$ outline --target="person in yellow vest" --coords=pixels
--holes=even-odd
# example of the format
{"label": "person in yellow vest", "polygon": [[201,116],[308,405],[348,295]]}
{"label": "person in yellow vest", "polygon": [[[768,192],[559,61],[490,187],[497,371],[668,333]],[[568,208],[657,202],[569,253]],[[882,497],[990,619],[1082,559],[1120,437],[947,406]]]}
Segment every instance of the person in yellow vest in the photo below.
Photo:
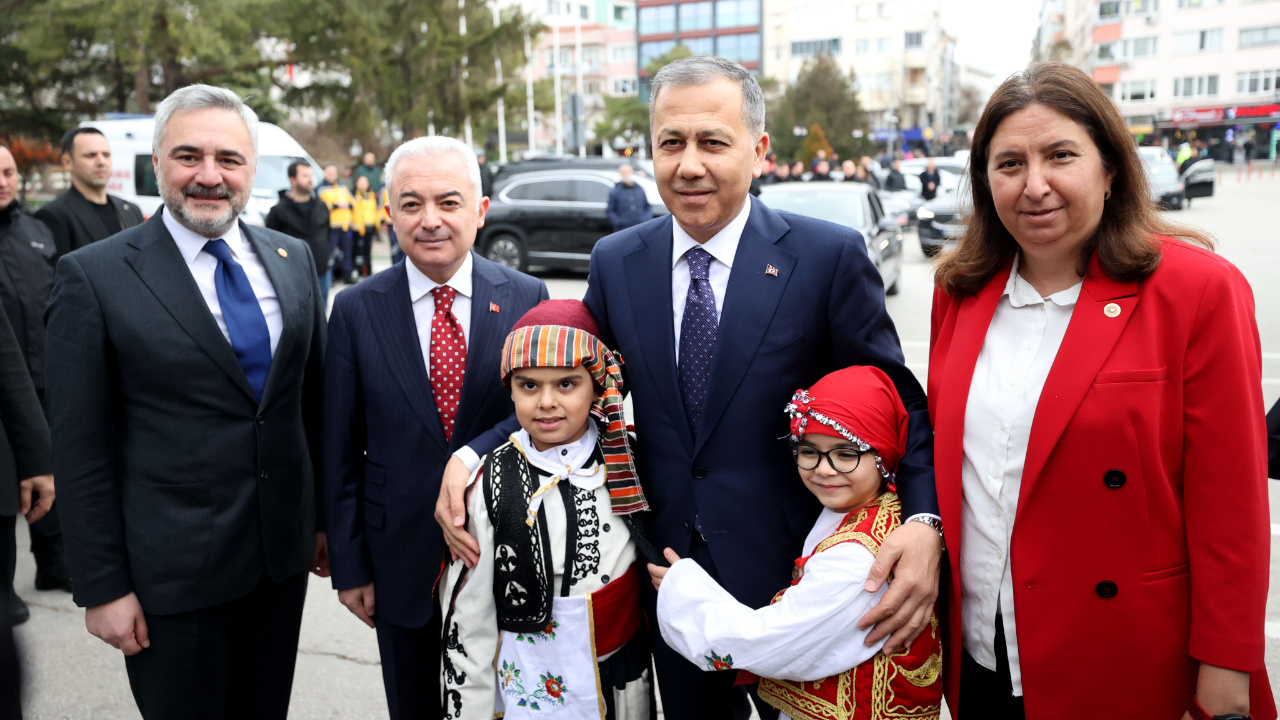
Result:
{"label": "person in yellow vest", "polygon": [[352,215],[354,204],[354,198],[346,187],[338,183],[338,168],[336,164],[331,163],[324,165],[324,175],[325,181],[317,190],[318,197],[329,208],[330,245],[333,252],[335,281],[339,279],[346,281],[350,276],[352,267]]}
{"label": "person in yellow vest", "polygon": [[666,552],[671,568],[648,567],[658,592],[657,617],[664,640],[678,653],[708,671],[739,670],[739,683],[759,681],[759,697],[793,720],[880,720],[891,717],[938,719],[941,706],[941,635],[936,615],[931,612],[929,628],[906,647],[886,648],[884,638],[868,647],[865,641],[871,629],[859,630],[858,621],[879,601],[887,587],[868,593],[864,587],[882,541],[902,521],[894,474],[907,442],[908,415],[890,378],[875,367],[853,366],[828,374],[810,389],[797,391],[785,409],[789,416],[792,450],[801,480],[824,506],[795,563],[792,584],[764,608],[753,609],[738,602],[695,562],[680,559],[669,547]]}
{"label": "person in yellow vest", "polygon": [[360,175],[355,178],[353,198],[352,223],[353,237],[353,268],[346,282],[353,284],[362,278],[367,277],[371,274],[371,257],[373,240],[377,237],[378,227],[382,218],[382,210],[379,206],[378,195],[371,187],[369,177],[365,175]]}

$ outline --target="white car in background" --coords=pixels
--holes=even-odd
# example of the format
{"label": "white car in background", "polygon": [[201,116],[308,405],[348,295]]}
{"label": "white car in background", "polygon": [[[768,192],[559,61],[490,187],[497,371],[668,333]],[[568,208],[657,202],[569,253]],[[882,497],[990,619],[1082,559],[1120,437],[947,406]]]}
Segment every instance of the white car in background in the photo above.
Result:
{"label": "white car in background", "polygon": [[[95,127],[107,137],[112,151],[112,173],[107,192],[137,204],[148,219],[162,204],[152,162],[152,144],[155,120],[152,116],[121,119],[107,119],[85,122],[81,125]],[[321,168],[289,133],[272,123],[260,123],[258,133],[260,153],[253,187],[249,201],[240,218],[247,224],[262,226],[269,210],[278,202],[280,190],[289,189],[287,169],[292,162],[300,160],[311,164],[317,183],[322,175]]]}

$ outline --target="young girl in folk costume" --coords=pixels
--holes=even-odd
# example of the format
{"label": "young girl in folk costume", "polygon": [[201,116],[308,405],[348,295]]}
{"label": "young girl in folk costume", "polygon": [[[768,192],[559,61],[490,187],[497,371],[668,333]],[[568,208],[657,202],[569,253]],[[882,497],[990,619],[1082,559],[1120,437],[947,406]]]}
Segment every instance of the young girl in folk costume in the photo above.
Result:
{"label": "young girl in folk costume", "polygon": [[648,638],[641,607],[644,572],[636,566],[639,529],[634,514],[648,507],[635,471],[623,412],[621,360],[598,339],[596,324],[581,301],[542,301],[517,322],[504,347],[501,366],[522,429],[486,457],[468,487],[468,530],[480,544],[479,561],[471,570],[458,560],[446,569],[438,596],[444,605],[442,679],[444,717],[470,720],[525,717],[621,720],[646,720],[655,716]]}
{"label": "young girl in folk costume", "polygon": [[894,471],[906,445],[908,416],[890,379],[878,368],[855,366],[831,373],[807,391],[798,391],[785,409],[791,418],[790,439],[800,478],[825,507],[804,543],[803,555],[796,560],[791,587],[778,594],[770,606],[754,610],[739,603],[692,560],[681,560],[668,548],[669,569],[648,566],[659,591],[658,618],[663,638],[677,652],[707,670],[742,670],[760,677],[759,696],[794,720],[880,720],[884,718],[938,718],[942,699],[940,633],[936,616],[930,617],[930,625],[910,646],[885,654],[883,640],[869,648],[864,642],[870,630],[859,630],[856,623],[879,601],[886,587],[870,594],[863,589],[882,540],[901,523],[901,509],[894,484]]}

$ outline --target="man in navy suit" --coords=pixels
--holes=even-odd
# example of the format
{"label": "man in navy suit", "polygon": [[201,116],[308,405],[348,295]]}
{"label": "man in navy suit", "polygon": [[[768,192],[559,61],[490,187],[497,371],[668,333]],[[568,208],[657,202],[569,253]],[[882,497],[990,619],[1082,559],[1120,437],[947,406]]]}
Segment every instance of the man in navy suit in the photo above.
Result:
{"label": "man in navy suit", "polygon": [[337,295],[329,322],[330,339],[325,364],[324,457],[323,488],[333,583],[342,603],[377,633],[391,718],[439,718],[440,620],[431,594],[446,552],[440,527],[430,520],[442,473],[452,455],[465,467],[476,468],[479,456],[498,446],[519,427],[499,373],[501,348],[514,322],[548,295],[544,282],[489,261],[470,252],[490,202],[482,196],[478,159],[467,146],[451,138],[431,137],[407,141],[390,156],[386,167],[390,213],[406,260]]}
{"label": "man in navy suit", "polygon": [[[754,77],[735,63],[701,55],[672,63],[654,78],[651,107],[656,178],[671,214],[600,240],[593,253],[586,302],[600,325],[602,339],[624,355],[640,443],[639,470],[653,509],[650,539],[698,562],[741,602],[760,608],[789,583],[792,565],[821,507],[799,481],[785,440],[787,421],[782,409],[794,392],[833,370],[856,364],[878,366],[892,378],[910,414],[909,442],[896,479],[906,515],[927,522],[905,522],[882,546],[871,582],[878,587],[892,566],[896,582],[863,623],[876,624],[868,643],[892,633],[885,650],[906,644],[924,628],[937,593],[941,546],[932,468],[932,437],[923,390],[905,365],[896,332],[884,306],[883,286],[859,233],[847,228],[770,209],[748,195],[752,177],[760,175],[768,146],[763,95]],[[654,657],[667,718],[743,718],[749,711],[746,695],[734,690],[732,673],[706,673],[662,644],[654,623]],[[463,553],[467,539],[447,536]],[[762,716],[777,716],[774,709],[761,707]]]}

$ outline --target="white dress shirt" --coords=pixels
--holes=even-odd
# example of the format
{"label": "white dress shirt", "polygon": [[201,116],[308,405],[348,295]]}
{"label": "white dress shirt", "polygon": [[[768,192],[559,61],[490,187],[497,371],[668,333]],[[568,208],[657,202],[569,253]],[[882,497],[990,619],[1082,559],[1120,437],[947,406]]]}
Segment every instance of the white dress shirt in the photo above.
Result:
{"label": "white dress shirt", "polygon": [[977,359],[967,401],[963,435],[961,568],[962,584],[962,629],[964,649],[984,668],[996,670],[994,642],[997,614],[1002,619],[1014,696],[1022,695],[1009,548],[1028,445],[1037,403],[1067,329],[1081,289],[1080,283],[1044,299],[1019,273],[1016,260]]}
{"label": "white dress shirt", "polygon": [[[215,277],[218,259],[204,250],[205,245],[211,240],[183,226],[168,211],[161,211],[162,221],[177,245],[208,307],[224,336],[230,344],[231,340],[216,290]],[[220,239],[225,241],[233,258],[244,270],[265,318],[269,334],[271,351],[274,356],[283,326],[282,313],[276,292],[254,247],[242,236],[238,221]]]}
{"label": "white dress shirt", "polygon": [[470,345],[470,331],[473,257],[468,251],[462,264],[452,277],[444,283],[437,283],[429,278],[406,258],[405,264],[410,296],[421,349],[428,378],[430,378],[430,354],[433,318],[435,313],[435,300],[432,292],[436,287],[445,286],[453,288],[456,292],[451,311],[461,328],[469,351]]}
{"label": "white dress shirt", "polygon": [[725,227],[705,243],[697,243],[673,218],[672,295],[675,335],[676,360],[679,361],[679,341],[685,305],[691,280],[688,263],[684,256],[689,249],[700,246],[713,257],[708,270],[709,281],[713,290],[718,320],[722,313],[724,301],[735,255],[750,214],[751,202],[749,197],[739,214]]}

